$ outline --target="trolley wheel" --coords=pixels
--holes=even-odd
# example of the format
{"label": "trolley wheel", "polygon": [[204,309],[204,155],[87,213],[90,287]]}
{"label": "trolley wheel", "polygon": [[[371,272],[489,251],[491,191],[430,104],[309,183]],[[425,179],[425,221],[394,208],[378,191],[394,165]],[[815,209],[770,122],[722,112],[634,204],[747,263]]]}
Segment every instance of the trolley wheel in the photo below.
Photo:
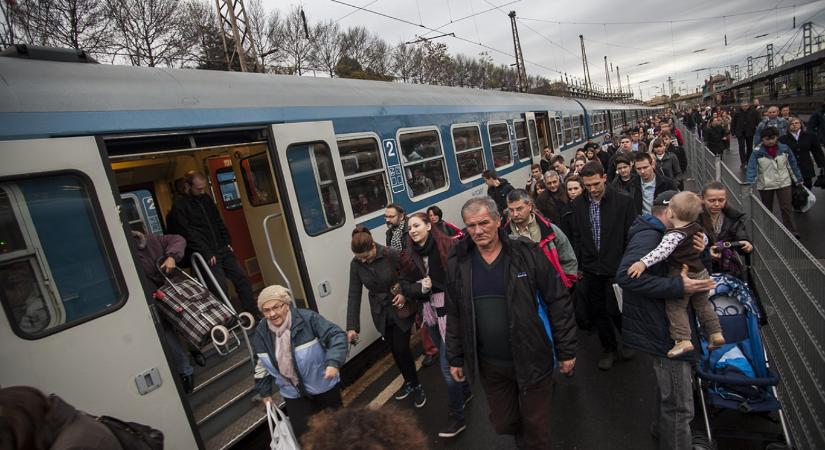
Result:
{"label": "trolley wheel", "polygon": [[254,316],[247,312],[243,312],[238,315],[241,327],[245,330],[249,330],[253,328],[255,323]]}
{"label": "trolley wheel", "polygon": [[215,345],[220,346],[224,346],[228,341],[229,335],[229,331],[224,325],[218,325],[213,327],[211,331],[211,337]]}

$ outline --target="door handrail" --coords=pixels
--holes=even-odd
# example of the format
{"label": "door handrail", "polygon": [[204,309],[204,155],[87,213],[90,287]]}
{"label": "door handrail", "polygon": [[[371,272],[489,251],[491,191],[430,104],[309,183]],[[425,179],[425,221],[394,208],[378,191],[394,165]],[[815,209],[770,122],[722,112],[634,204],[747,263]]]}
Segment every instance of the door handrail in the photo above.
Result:
{"label": "door handrail", "polygon": [[292,288],[289,280],[280,266],[277,261],[272,243],[272,240],[267,225],[270,219],[276,218],[282,216],[283,212],[275,212],[265,217],[262,222],[264,234],[265,235],[272,263],[286,284],[288,289],[293,298],[295,294]]}

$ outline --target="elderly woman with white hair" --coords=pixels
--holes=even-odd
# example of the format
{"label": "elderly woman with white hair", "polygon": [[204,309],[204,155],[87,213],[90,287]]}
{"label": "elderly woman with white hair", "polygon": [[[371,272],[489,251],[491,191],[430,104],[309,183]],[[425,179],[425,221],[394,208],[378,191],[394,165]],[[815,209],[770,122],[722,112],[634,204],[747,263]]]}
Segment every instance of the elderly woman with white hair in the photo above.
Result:
{"label": "elderly woman with white hair", "polygon": [[314,311],[295,307],[290,291],[282,286],[274,285],[262,290],[256,303],[264,318],[259,324],[254,334],[252,344],[259,361],[255,370],[256,389],[260,397],[267,403],[271,401],[273,380],[286,403],[286,407],[296,437],[300,437],[307,429],[307,422],[312,415],[325,409],[334,409],[342,406],[339,370],[346,358],[347,338],[343,330]]}

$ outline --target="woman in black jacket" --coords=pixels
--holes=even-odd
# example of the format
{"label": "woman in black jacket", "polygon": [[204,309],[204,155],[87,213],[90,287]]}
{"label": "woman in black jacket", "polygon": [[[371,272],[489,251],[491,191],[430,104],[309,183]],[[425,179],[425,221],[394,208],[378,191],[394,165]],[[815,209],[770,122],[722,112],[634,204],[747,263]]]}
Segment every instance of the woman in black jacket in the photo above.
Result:
{"label": "woman in black jacket", "polygon": [[394,398],[399,401],[412,395],[417,408],[423,407],[426,402],[426,396],[418,379],[414,361],[410,348],[410,333],[415,317],[414,313],[403,317],[398,313],[406,306],[407,300],[401,291],[399,283],[400,254],[394,249],[375,243],[368,229],[362,226],[357,226],[352,233],[351,247],[354,257],[351,263],[347,313],[347,336],[350,343],[357,339],[360,328],[360,310],[363,286],[367,288],[371,311],[375,327],[388,343],[395,361],[405,381],[404,385],[395,393]]}
{"label": "woman in black jacket", "polygon": [[724,138],[728,134],[722,125],[718,117],[713,117],[710,124],[704,133],[704,138],[707,148],[715,155],[721,155],[725,148],[725,142]]}
{"label": "woman in black jacket", "polygon": [[785,144],[793,151],[803,178],[804,185],[810,189],[812,186],[812,181],[816,174],[814,166],[814,160],[817,166],[821,169],[825,166],[825,158],[817,136],[813,133],[802,129],[802,123],[800,119],[796,117],[792,117],[789,121],[787,133],[779,138],[779,142]]}
{"label": "woman in black jacket", "polygon": [[[751,253],[753,249],[750,239],[745,227],[746,221],[746,215],[727,204],[727,192],[725,187],[721,182],[713,181],[705,185],[702,192],[702,196],[704,203],[704,210],[699,218],[699,222],[703,227],[707,235],[711,251],[713,271],[718,272],[723,271],[732,272],[736,275],[742,275],[736,271],[744,270],[738,254],[742,255]],[[729,249],[717,251],[713,245],[720,242],[735,242],[742,245],[734,252]]]}

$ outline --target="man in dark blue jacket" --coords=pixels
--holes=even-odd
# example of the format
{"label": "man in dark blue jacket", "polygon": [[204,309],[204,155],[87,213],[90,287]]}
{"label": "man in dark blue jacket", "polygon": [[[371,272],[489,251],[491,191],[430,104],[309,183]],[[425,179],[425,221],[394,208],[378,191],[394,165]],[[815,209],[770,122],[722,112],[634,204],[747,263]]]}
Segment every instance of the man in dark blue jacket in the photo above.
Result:
{"label": "man in dark blue jacket", "polygon": [[[649,268],[638,278],[630,278],[626,272],[632,264],[657,246],[670,223],[666,216],[667,205],[676,191],[667,191],[656,197],[651,213],[638,217],[630,229],[630,239],[616,275],[617,282],[623,289],[623,337],[625,345],[653,355],[653,366],[657,381],[658,403],[658,414],[651,431],[659,437],[659,449],[691,450],[691,433],[689,424],[693,417],[692,379],[696,353],[689,353],[673,359],[667,358],[667,352],[673,344],[669,334],[669,325],[665,309],[665,300],[679,298],[685,294],[705,291],[714,288],[713,280],[695,280],[688,278],[686,269],[680,277],[668,277],[666,264],[656,264]],[[694,241],[694,246],[698,249],[705,247],[699,235]],[[698,336],[694,327],[693,336]],[[695,348],[700,344],[694,342]]]}

